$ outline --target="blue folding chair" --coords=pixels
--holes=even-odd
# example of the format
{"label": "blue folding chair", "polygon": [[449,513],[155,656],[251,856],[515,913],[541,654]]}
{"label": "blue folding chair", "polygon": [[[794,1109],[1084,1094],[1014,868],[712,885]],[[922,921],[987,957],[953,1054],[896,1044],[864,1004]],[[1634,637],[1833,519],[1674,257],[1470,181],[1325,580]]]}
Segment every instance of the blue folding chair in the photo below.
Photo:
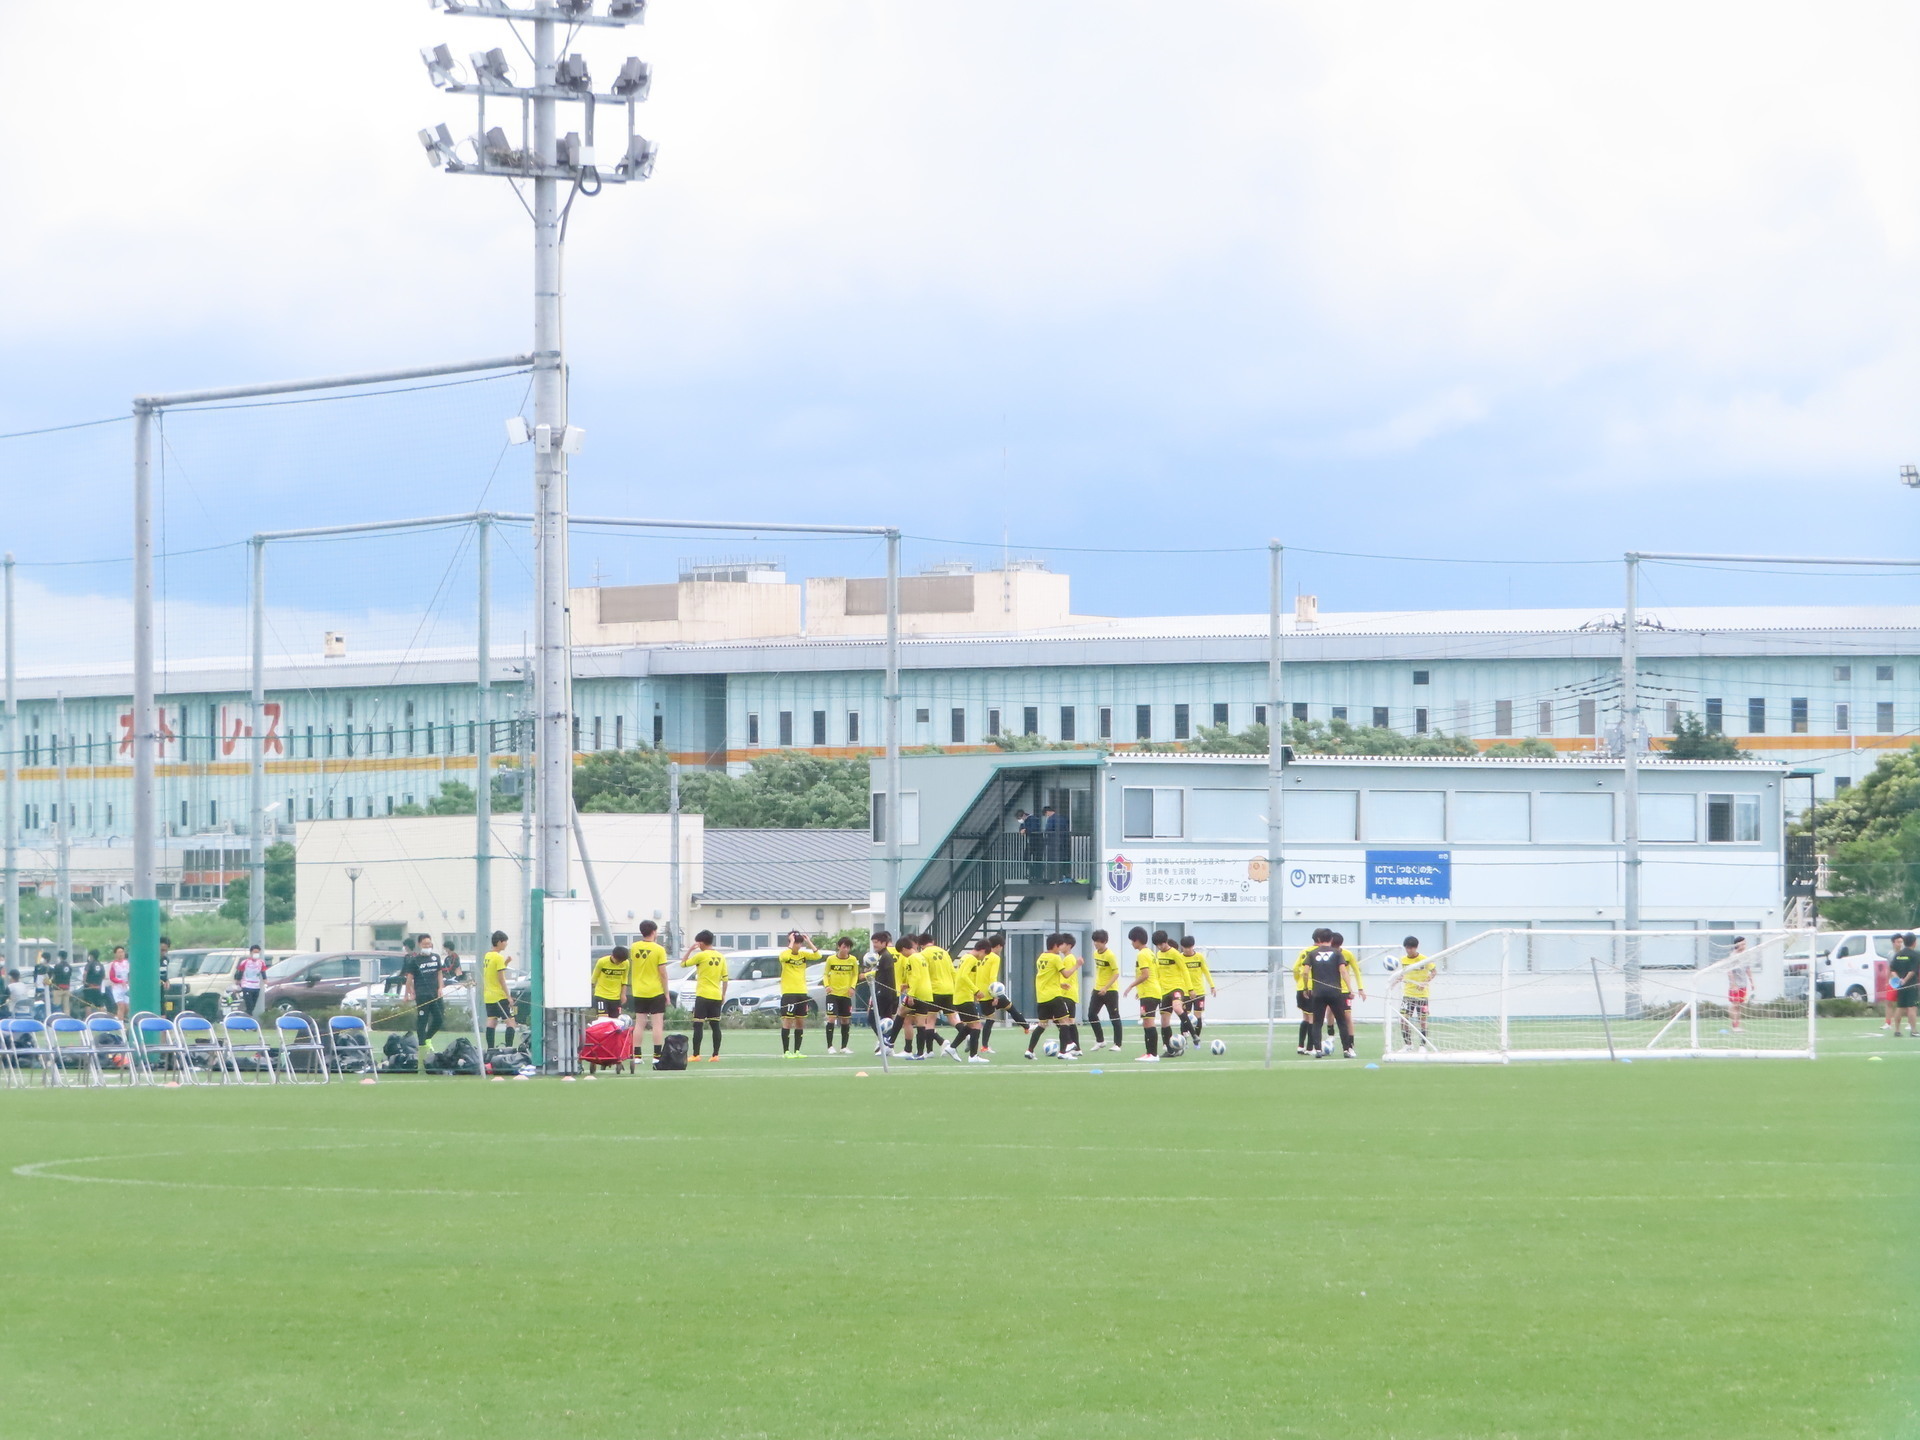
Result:
{"label": "blue folding chair", "polygon": [[52,1051],[52,1063],[60,1084],[71,1083],[70,1077],[77,1072],[80,1084],[90,1087],[96,1087],[104,1084],[87,1021],[66,1016],[52,1018],[47,1025]]}
{"label": "blue folding chair", "polygon": [[[221,1037],[227,1068],[236,1083],[278,1084],[278,1065],[262,1026],[254,1017],[237,1012],[226,1014],[221,1023]],[[264,1075],[265,1079],[248,1081],[248,1077]]]}
{"label": "blue folding chair", "polygon": [[8,1087],[25,1086],[31,1083],[28,1078],[29,1072],[37,1072],[39,1085],[58,1086],[63,1082],[51,1036],[44,1022],[34,1018],[17,1017],[0,1020],[0,1064],[4,1065]]}
{"label": "blue folding chair", "polygon": [[133,1016],[130,1023],[139,1080],[150,1085],[165,1083],[194,1083],[194,1067],[173,1021],[151,1012],[139,1012]]}
{"label": "blue folding chair", "polygon": [[334,1072],[343,1076],[349,1073],[359,1073],[371,1078],[377,1070],[366,1022],[361,1017],[348,1014],[336,1014],[327,1021],[327,1032]]}
{"label": "blue folding chair", "polygon": [[140,1083],[138,1060],[126,1026],[114,1015],[98,1012],[86,1017],[85,1022],[96,1080],[103,1085],[116,1080],[124,1087]]}
{"label": "blue folding chair", "polygon": [[321,1031],[311,1018],[299,1011],[287,1011],[276,1018],[274,1025],[283,1075],[289,1083],[326,1084],[330,1078],[326,1041]]}
{"label": "blue folding chair", "polygon": [[213,1077],[215,1083],[224,1083],[230,1079],[237,1079],[237,1074],[230,1071],[226,1052],[217,1029],[211,1021],[197,1012],[183,1011],[172,1023],[186,1066],[187,1076],[195,1084]]}

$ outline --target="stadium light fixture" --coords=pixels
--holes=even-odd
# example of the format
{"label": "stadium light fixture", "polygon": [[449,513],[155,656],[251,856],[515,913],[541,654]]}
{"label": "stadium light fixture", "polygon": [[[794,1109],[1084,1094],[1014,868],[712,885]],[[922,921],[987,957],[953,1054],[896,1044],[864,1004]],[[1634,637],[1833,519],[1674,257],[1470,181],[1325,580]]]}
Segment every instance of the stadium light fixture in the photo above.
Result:
{"label": "stadium light fixture", "polygon": [[611,94],[630,101],[645,101],[650,93],[651,74],[649,65],[637,57],[628,57],[624,62],[611,87]]}
{"label": "stadium light fixture", "polygon": [[593,146],[583,144],[578,132],[570,132],[556,143],[556,164],[571,170],[580,170],[594,167]]}
{"label": "stadium light fixture", "polygon": [[482,137],[476,142],[484,162],[499,168],[514,168],[518,166],[522,157],[514,148],[502,128],[495,126],[488,129]]}
{"label": "stadium light fixture", "polygon": [[432,84],[437,88],[443,89],[458,83],[457,63],[449,47],[442,44],[420,51],[421,58],[426,67]]}
{"label": "stadium light fixture", "polygon": [[512,88],[511,71],[503,49],[497,47],[491,50],[471,52],[470,61],[477,84],[484,88]]}
{"label": "stadium light fixture", "polygon": [[623,180],[643,180],[649,177],[653,171],[657,155],[658,145],[637,134],[630,136],[625,154],[615,168],[616,175]]}
{"label": "stadium light fixture", "polygon": [[610,0],[608,14],[610,18],[635,23],[644,23],[646,8],[646,0]]}
{"label": "stadium light fixture", "polygon": [[561,88],[583,94],[592,92],[592,84],[588,66],[583,56],[576,53],[560,59],[556,65],[555,82]]}
{"label": "stadium light fixture", "polygon": [[454,139],[448,127],[444,123],[418,131],[418,137],[426,153],[429,164],[437,168],[460,170],[467,168],[458,156]]}
{"label": "stadium light fixture", "polygon": [[523,417],[517,414],[506,418],[505,427],[509,445],[517,446],[528,443],[532,437],[531,431]]}
{"label": "stadium light fixture", "polygon": [[1903,484],[1910,488],[1920,488],[1920,468],[1910,464],[1902,466],[1900,473],[1900,478]]}
{"label": "stadium light fixture", "polygon": [[568,19],[579,19],[591,13],[592,0],[558,0],[556,7],[562,16]]}

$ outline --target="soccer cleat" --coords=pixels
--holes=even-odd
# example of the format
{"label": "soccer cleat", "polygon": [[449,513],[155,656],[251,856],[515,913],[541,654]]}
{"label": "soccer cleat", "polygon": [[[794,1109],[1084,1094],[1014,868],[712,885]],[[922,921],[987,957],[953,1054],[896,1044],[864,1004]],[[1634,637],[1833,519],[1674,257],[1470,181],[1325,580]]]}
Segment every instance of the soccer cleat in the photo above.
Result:
{"label": "soccer cleat", "polygon": [[1032,1060],[1036,1058],[1034,1051],[1030,1050],[1023,1051],[1023,1057],[1027,1060]]}
{"label": "soccer cleat", "polygon": [[950,1043],[943,1043],[941,1047],[941,1052],[947,1057],[957,1062],[962,1061],[963,1057],[958,1053]]}
{"label": "soccer cleat", "polygon": [[980,1052],[983,1055],[992,1055],[994,1052],[990,1046],[982,1045]]}
{"label": "soccer cleat", "polygon": [[1060,1052],[1059,1058],[1064,1059],[1075,1059],[1082,1058],[1082,1054],[1079,1048],[1075,1046]]}
{"label": "soccer cleat", "polygon": [[1356,1058],[1356,1053],[1354,1049],[1349,1047],[1342,1051],[1342,1057],[1347,1059]]}
{"label": "soccer cleat", "polygon": [[1160,1057],[1156,1054],[1148,1053],[1136,1057],[1136,1063],[1143,1062],[1152,1062],[1157,1063]]}
{"label": "soccer cleat", "polygon": [[967,1058],[966,1063],[975,1064],[985,1064],[990,1063],[983,1055],[976,1055]]}

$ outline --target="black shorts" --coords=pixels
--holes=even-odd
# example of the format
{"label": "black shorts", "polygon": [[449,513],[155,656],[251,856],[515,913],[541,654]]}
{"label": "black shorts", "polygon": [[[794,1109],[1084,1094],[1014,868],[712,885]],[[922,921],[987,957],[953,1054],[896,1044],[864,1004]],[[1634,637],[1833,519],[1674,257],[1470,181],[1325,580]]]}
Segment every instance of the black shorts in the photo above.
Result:
{"label": "black shorts", "polygon": [[1296,1003],[1299,1010],[1304,1014],[1310,1012],[1313,1007],[1313,996],[1311,990],[1296,990]]}
{"label": "black shorts", "polygon": [[892,1015],[899,1010],[899,997],[896,988],[875,984],[872,994],[871,1009],[883,1015]]}
{"label": "black shorts", "polygon": [[605,1018],[617,1018],[622,1011],[622,1000],[618,997],[609,998],[601,997],[596,997],[595,1004]]}
{"label": "black shorts", "polygon": [[811,1006],[808,998],[804,995],[795,996],[783,994],[780,1003],[780,1014],[784,1017],[804,1017],[809,1014]]}
{"label": "black shorts", "polygon": [[1349,1012],[1350,998],[1346,993],[1332,994],[1323,994],[1316,991],[1313,996],[1313,1005],[1318,1011],[1341,1016],[1345,1016]]}
{"label": "black shorts", "polygon": [[843,1019],[850,1019],[852,1014],[853,1000],[851,995],[830,995],[826,996],[827,1014],[832,1017]]}
{"label": "black shorts", "polygon": [[696,1021],[716,1020],[721,1017],[723,1001],[719,999],[696,997],[693,1007],[692,1018]]}
{"label": "black shorts", "polygon": [[979,1014],[979,1006],[973,1001],[961,1001],[954,1006],[956,1017],[962,1021],[971,1021],[977,1019]]}
{"label": "black shorts", "polygon": [[1140,994],[1138,998],[1142,1016],[1153,1016],[1158,1014],[1162,1005],[1162,997],[1153,995]]}
{"label": "black shorts", "polygon": [[1187,1005],[1190,1010],[1197,1011],[1204,1011],[1206,998],[1204,993],[1196,992],[1187,999]]}
{"label": "black shorts", "polygon": [[1184,1001],[1185,993],[1182,989],[1163,990],[1162,1005],[1162,1010],[1170,1010],[1178,1003]]}
{"label": "black shorts", "polygon": [[628,1010],[631,1015],[664,1015],[668,1007],[667,995],[663,993],[651,996],[630,996],[628,1000]]}
{"label": "black shorts", "polygon": [[[80,992],[83,1003],[98,1008],[106,1008],[108,1003],[105,991],[96,988],[84,987]],[[254,991],[253,993],[257,999],[258,991]]]}
{"label": "black shorts", "polygon": [[487,1017],[491,1019],[502,1019],[511,1020],[515,1017],[510,1001],[487,1001],[485,1008]]}
{"label": "black shorts", "polygon": [[1039,1002],[1036,1014],[1041,1021],[1062,1021],[1072,1018],[1072,1002],[1063,996]]}
{"label": "black shorts", "polygon": [[909,997],[904,1006],[906,1013],[914,1015],[932,1015],[938,1013],[938,1008],[932,1000],[922,1000]]}

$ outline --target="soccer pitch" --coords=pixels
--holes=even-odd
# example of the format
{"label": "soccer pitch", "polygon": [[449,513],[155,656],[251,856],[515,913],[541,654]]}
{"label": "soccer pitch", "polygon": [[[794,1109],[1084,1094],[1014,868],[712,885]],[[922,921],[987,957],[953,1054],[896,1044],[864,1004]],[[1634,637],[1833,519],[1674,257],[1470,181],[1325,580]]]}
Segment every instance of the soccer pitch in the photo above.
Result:
{"label": "soccer pitch", "polygon": [[1915,1201],[1920,1198],[1920,1046],[1854,1021],[1823,1023],[1821,1061],[1379,1067],[1286,1057],[1262,1071],[1255,1034],[1226,1027],[1227,1058],[1022,1063],[1008,1034],[992,1067],[923,1060],[883,1077],[869,1055],[781,1060],[774,1032],[729,1032],[722,1064],[587,1083],[410,1079],[304,1088],[0,1094],[0,1252],[6,1256],[5,1407],[22,1434],[365,1437],[1365,1436],[1891,1436],[1916,1434]]}

